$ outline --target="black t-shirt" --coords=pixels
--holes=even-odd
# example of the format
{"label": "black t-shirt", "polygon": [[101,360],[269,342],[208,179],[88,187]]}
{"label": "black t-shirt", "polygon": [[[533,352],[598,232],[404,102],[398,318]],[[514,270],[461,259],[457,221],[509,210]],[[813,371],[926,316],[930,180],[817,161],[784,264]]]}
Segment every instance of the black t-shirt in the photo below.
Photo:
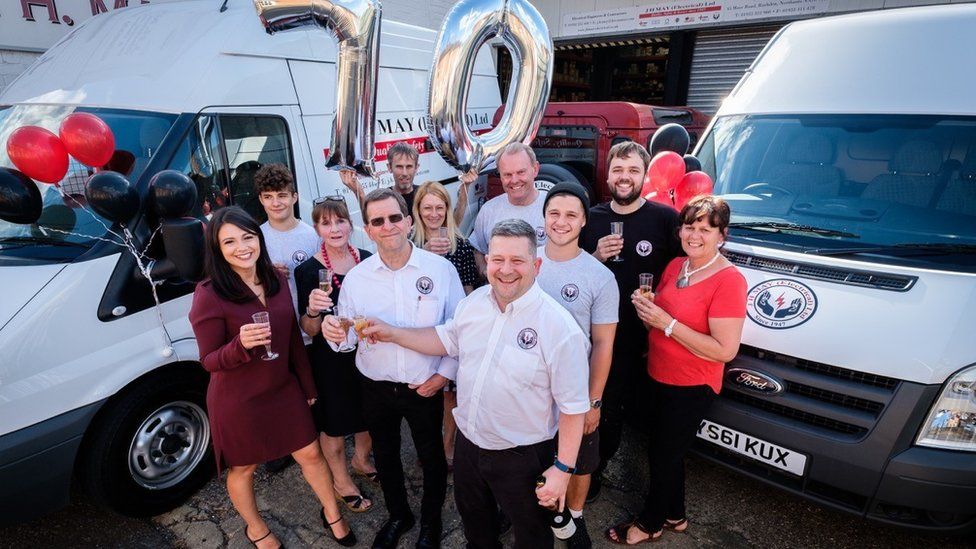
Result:
{"label": "black t-shirt", "polygon": [[621,341],[638,333],[646,333],[630,299],[631,294],[639,287],[639,273],[653,273],[655,288],[664,269],[673,258],[683,254],[677,234],[680,226],[677,212],[667,206],[649,201],[630,214],[618,214],[611,209],[609,202],[591,208],[587,222],[581,234],[580,245],[589,254],[596,250],[598,240],[610,233],[610,222],[622,221],[624,245],[620,255],[622,262],[614,262],[611,257],[604,264],[614,273],[620,293],[620,305],[617,341]]}
{"label": "black t-shirt", "polygon": [[[414,199],[416,192],[419,186],[414,184],[412,189],[409,193],[401,195],[405,201],[407,206],[407,210],[412,217],[413,214],[413,205]],[[417,220],[413,220],[414,224],[417,224]]]}

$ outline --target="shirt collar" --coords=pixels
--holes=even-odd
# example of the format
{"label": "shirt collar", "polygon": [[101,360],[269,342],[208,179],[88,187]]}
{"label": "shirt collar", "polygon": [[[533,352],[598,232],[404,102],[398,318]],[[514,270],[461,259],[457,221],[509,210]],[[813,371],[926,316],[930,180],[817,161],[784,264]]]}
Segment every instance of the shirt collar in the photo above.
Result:
{"label": "shirt collar", "polygon": [[[417,247],[410,241],[411,252],[407,262],[401,269],[405,268],[408,266],[420,269],[420,255],[417,251]],[[387,267],[380,256],[381,255],[377,252],[374,256],[377,260],[373,270],[386,270],[390,272],[395,272]]]}
{"label": "shirt collar", "polygon": [[[536,303],[541,297],[542,291],[536,280],[527,292],[508,305],[503,313],[510,311],[514,315],[519,314]],[[498,312],[498,304],[493,295],[493,289],[486,293],[486,295],[490,301],[494,310]]]}

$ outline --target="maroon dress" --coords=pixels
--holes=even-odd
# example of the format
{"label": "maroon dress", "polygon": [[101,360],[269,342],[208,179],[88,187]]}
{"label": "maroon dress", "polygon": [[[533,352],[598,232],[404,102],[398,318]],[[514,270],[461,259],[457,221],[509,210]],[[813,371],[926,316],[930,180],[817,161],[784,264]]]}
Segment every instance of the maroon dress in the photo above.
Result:
{"label": "maroon dress", "polygon": [[[189,318],[198,343],[201,363],[210,374],[207,401],[213,444],[218,467],[257,464],[287,455],[306,446],[318,438],[307,399],[318,397],[286,280],[279,275],[280,289],[276,295],[267,298],[267,309],[256,297],[239,304],[219,298],[208,279],[198,284],[195,291]],[[250,350],[243,349],[239,339],[240,326],[252,323],[252,313],[269,310],[272,333],[271,349],[279,354],[277,359],[269,361],[262,360],[265,350],[263,345]]]}

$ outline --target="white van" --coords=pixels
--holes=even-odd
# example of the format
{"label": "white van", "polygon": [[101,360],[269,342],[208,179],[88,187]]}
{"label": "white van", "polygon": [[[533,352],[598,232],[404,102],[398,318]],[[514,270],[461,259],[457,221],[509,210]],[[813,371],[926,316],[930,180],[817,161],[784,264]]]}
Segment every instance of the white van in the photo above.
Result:
{"label": "white van", "polygon": [[[67,502],[71,480],[77,480],[95,500],[128,515],[148,515],[173,507],[210,477],[213,467],[204,397],[207,381],[187,317],[194,284],[173,278],[159,285],[165,327],[174,342],[175,354],[168,356],[147,283],[136,276],[131,256],[103,240],[108,230],[86,210],[64,201],[53,186],[40,184],[45,206],[37,228],[0,222],[0,523],[24,519]],[[250,0],[233,0],[222,10],[219,2],[180,2],[132,7],[90,19],[44,54],[0,96],[0,144],[17,127],[34,124],[56,131],[64,116],[77,111],[96,113],[112,127],[119,150],[111,163],[139,188],[145,210],[132,225],[135,236],[145,245],[156,222],[146,206],[147,180],[161,169],[177,169],[192,177],[201,196],[193,213],[201,218],[221,205],[238,204],[263,220],[253,187],[253,175],[263,163],[282,162],[293,170],[298,185],[300,218],[309,221],[313,198],[342,192],[357,219],[359,204],[324,165],[335,101],[335,41],[322,29],[266,34]],[[424,148],[427,82],[436,32],[384,20],[382,28],[376,133],[378,152],[402,139]],[[486,129],[501,102],[492,58],[483,51],[477,62],[468,104],[471,129]],[[426,144],[417,179],[455,182],[457,174]],[[73,162],[61,187],[81,201],[88,169]],[[378,170],[385,170],[384,154],[377,154]],[[46,229],[59,229],[87,236],[69,236]],[[12,166],[1,149],[0,165]],[[390,186],[393,178],[383,175],[380,184]]]}
{"label": "white van", "polygon": [[742,473],[835,508],[887,523],[932,530],[966,532],[976,526],[976,180],[976,34],[976,5],[958,5],[873,12],[790,23],[770,42],[718,111],[695,152],[733,210],[732,229],[725,251],[749,281],[748,308],[740,356],[727,366],[724,390],[699,430],[699,452]]}

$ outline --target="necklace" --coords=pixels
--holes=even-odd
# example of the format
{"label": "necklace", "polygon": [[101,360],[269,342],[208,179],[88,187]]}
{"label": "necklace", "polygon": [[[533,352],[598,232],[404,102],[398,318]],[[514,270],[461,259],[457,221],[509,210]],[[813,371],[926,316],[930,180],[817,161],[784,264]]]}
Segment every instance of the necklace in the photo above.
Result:
{"label": "necklace", "polygon": [[[321,244],[321,251],[323,258],[325,267],[333,272],[332,285],[336,293],[341,287],[341,282],[332,266],[325,243]],[[347,249],[356,264],[360,263],[360,258],[357,250],[347,243]]]}
{"label": "necklace", "polygon": [[690,283],[690,277],[714,264],[721,255],[718,251],[715,256],[703,266],[689,271],[690,260],[685,260],[683,268],[683,273],[676,283],[677,288],[679,289],[688,287]]}

